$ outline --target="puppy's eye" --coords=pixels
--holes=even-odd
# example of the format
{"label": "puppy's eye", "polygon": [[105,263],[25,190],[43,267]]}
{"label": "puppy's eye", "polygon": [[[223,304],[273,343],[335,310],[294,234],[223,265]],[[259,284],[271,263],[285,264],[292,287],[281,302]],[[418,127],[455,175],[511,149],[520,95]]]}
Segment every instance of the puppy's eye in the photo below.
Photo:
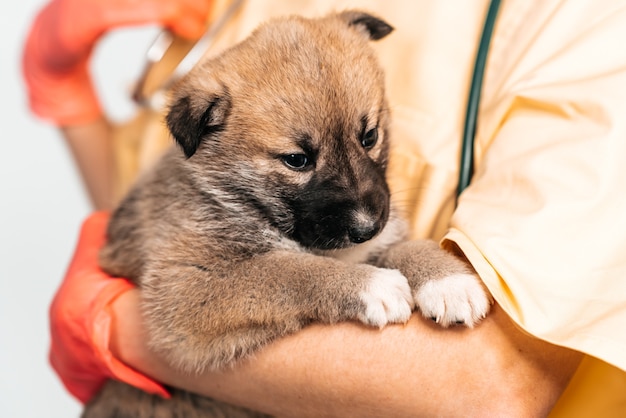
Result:
{"label": "puppy's eye", "polygon": [[364,133],[361,139],[361,143],[364,148],[368,150],[374,147],[376,144],[378,140],[378,128],[374,128]]}
{"label": "puppy's eye", "polygon": [[289,168],[295,170],[301,170],[306,168],[310,163],[309,158],[304,154],[289,154],[281,156],[283,163]]}

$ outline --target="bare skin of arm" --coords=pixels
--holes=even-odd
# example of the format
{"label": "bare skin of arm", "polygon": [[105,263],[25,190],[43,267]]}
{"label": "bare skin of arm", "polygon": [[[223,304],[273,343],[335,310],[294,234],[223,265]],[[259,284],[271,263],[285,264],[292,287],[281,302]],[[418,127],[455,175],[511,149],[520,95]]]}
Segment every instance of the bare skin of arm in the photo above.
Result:
{"label": "bare skin of arm", "polygon": [[474,330],[459,328],[444,330],[414,314],[408,324],[389,326],[381,330],[367,328],[355,323],[345,323],[334,325],[313,325],[293,335],[272,343],[253,358],[225,372],[210,372],[192,376],[182,374],[171,368],[145,346],[138,304],[138,290],[132,290],[121,295],[113,305],[116,318],[125,319],[114,324],[111,345],[112,352],[124,362],[166,384],[283,417],[397,417],[422,416],[531,417],[546,416],[566,386],[582,358],[581,354],[543,342],[522,332],[496,304],[492,313]]}
{"label": "bare skin of arm", "polygon": [[103,118],[84,125],[75,125],[62,127],[61,131],[70,149],[78,167],[94,208],[98,210],[107,209],[112,209],[114,205],[113,189],[114,169],[114,158],[112,144],[112,128],[108,121]]}

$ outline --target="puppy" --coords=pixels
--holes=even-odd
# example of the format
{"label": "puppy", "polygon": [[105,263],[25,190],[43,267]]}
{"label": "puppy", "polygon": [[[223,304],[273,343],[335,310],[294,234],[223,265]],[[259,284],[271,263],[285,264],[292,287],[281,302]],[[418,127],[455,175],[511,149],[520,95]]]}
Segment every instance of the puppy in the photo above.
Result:
{"label": "puppy", "polygon": [[[150,346],[181,371],[196,373],[228,367],[276,339],[297,331],[313,321],[328,323],[355,320],[376,328],[407,321],[416,305],[424,315],[445,326],[459,322],[471,327],[487,314],[490,299],[467,264],[440,249],[433,241],[405,241],[406,227],[391,202],[386,177],[389,145],[389,110],[385,96],[383,73],[368,42],[386,37],[393,29],[385,21],[360,11],[348,11],[316,19],[292,17],[273,20],[261,26],[245,41],[194,68],[174,89],[166,124],[177,143],[150,172],[144,174],[111,217],[107,244],[101,252],[101,266],[107,273],[132,279],[141,289],[143,313]],[[222,405],[176,390],[172,400],[161,400],[119,383],[109,383],[85,411],[85,417],[132,416],[248,416],[256,413]]]}

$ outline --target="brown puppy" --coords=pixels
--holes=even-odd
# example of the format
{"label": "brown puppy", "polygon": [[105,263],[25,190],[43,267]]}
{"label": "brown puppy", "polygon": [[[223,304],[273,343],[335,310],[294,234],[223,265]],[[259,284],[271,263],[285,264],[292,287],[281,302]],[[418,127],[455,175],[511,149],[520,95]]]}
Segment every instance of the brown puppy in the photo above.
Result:
{"label": "brown puppy", "polygon": [[[275,339],[298,330],[312,321],[332,322],[354,320],[376,327],[407,321],[416,303],[423,314],[446,326],[458,322],[473,326],[490,309],[488,296],[468,265],[427,241],[403,242],[405,227],[392,206],[385,176],[389,144],[389,112],[385,98],[383,74],[367,41],[384,38],[393,29],[382,20],[357,10],[315,19],[292,17],[272,21],[258,28],[247,40],[195,68],[175,88],[166,124],[180,147],[171,149],[154,169],[144,175],[113,215],[108,231],[109,240],[101,255],[101,266],[112,275],[130,277],[140,287],[150,346],[182,371],[195,372],[226,367]],[[172,401],[158,401],[120,384],[110,384],[88,407],[84,416],[149,416],[168,411],[165,415],[212,416],[218,405],[179,391]],[[225,416],[237,416],[232,408]]]}

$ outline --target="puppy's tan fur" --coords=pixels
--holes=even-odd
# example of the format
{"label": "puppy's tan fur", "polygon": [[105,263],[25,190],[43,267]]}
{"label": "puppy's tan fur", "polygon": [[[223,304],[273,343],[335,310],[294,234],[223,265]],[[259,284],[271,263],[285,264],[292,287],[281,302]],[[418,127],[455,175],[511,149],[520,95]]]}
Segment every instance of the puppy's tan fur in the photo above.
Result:
{"label": "puppy's tan fur", "polygon": [[[393,29],[382,20],[357,10],[311,20],[297,17],[274,20],[260,27],[245,41],[194,69],[175,87],[167,123],[179,146],[170,150],[152,171],[142,176],[111,219],[107,246],[101,252],[101,266],[111,274],[131,278],[141,289],[142,305],[151,347],[176,367],[191,373],[226,367],[279,337],[294,332],[313,321],[332,322],[354,320],[377,327],[407,320],[416,302],[423,314],[445,325],[460,321],[472,327],[488,310],[488,298],[469,266],[427,241],[404,241],[404,225],[392,206],[385,177],[389,144],[389,112],[385,98],[383,73],[368,42],[384,37]],[[173,401],[156,400],[120,384],[109,384],[84,412],[87,417],[113,416],[113,407],[131,416],[157,415],[156,405],[172,417],[187,407],[191,416],[216,416],[219,405],[176,390]],[[232,408],[224,417],[249,412]]]}

